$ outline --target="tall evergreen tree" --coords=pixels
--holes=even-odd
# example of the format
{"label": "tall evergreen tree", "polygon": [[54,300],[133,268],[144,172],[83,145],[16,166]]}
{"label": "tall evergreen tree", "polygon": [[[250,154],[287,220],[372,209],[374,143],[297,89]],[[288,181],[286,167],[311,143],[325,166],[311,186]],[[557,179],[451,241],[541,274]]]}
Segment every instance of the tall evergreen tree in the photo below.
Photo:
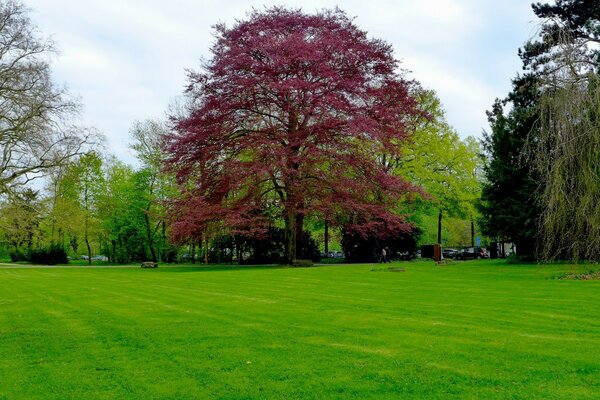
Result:
{"label": "tall evergreen tree", "polygon": [[[487,159],[485,170],[487,181],[484,185],[482,193],[481,211],[482,217],[481,223],[484,233],[501,241],[512,242],[516,244],[517,255],[530,258],[535,252],[536,226],[541,211],[534,194],[539,183],[531,168],[522,155],[529,138],[536,135],[536,123],[538,116],[538,103],[539,99],[538,80],[535,75],[527,74],[513,79],[513,90],[504,101],[496,100],[491,111],[487,111],[492,132],[484,134],[483,144]],[[511,106],[510,111],[505,113],[506,106]]]}
{"label": "tall evergreen tree", "polygon": [[600,0],[556,0],[554,4],[542,3],[536,3],[532,4],[533,11],[542,21],[539,37],[535,40],[528,41],[519,52],[524,63],[524,67],[541,75],[554,75],[558,71],[566,66],[571,73],[585,73],[591,71],[597,72],[600,61],[600,50],[598,46],[600,42]]}

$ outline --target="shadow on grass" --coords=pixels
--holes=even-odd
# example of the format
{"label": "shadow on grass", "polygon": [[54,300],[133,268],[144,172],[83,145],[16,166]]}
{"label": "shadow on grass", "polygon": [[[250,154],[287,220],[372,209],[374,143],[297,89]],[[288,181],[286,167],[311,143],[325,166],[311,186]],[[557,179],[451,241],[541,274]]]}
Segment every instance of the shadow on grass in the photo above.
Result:
{"label": "shadow on grass", "polygon": [[306,269],[330,267],[339,267],[349,265],[349,263],[315,263],[314,265],[308,266],[296,266],[277,264],[246,265],[232,264],[219,264],[197,265],[190,264],[180,265],[175,264],[159,265],[160,270],[162,265],[162,271],[177,272],[200,272],[223,271],[239,271],[262,270],[296,269]]}
{"label": "shadow on grass", "polygon": [[273,264],[271,265],[240,265],[234,264],[230,265],[224,264],[194,265],[181,265],[173,264],[171,265],[159,266],[158,270],[165,272],[204,272],[227,271],[236,272],[240,271],[263,270],[271,270],[291,268],[296,268],[291,266]]}

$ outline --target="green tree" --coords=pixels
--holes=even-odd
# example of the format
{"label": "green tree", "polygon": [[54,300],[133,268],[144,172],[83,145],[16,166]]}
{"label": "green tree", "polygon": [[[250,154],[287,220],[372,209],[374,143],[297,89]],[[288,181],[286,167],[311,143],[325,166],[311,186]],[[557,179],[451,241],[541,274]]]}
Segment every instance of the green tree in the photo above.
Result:
{"label": "green tree", "polygon": [[102,161],[98,154],[94,152],[89,152],[79,157],[79,159],[68,167],[63,180],[64,188],[64,196],[78,206],[78,210],[81,214],[83,222],[83,238],[87,249],[88,263],[91,264],[92,252],[92,246],[91,241],[97,236],[99,228],[98,213],[98,198],[104,190],[104,178],[102,170]]}
{"label": "green tree", "polygon": [[572,74],[570,83],[562,74],[560,84],[547,87],[541,99],[540,114],[540,137],[533,147],[533,165],[544,183],[540,190],[539,196],[544,208],[542,214],[540,230],[541,236],[541,255],[545,260],[562,259],[596,261],[600,260],[600,207],[598,201],[600,197],[600,165],[598,157],[600,153],[600,77],[592,72],[588,72],[585,77]]}
{"label": "green tree", "polygon": [[527,43],[522,53],[524,64],[540,79],[539,122],[539,132],[531,141],[529,156],[541,182],[538,195],[542,208],[539,231],[541,256],[546,260],[561,258],[576,260],[600,260],[600,214],[598,206],[600,173],[598,158],[600,150],[600,116],[600,79],[598,75],[600,64],[600,2],[588,0],[557,0],[555,4],[533,4],[534,11],[543,21],[539,40]]}
{"label": "green tree", "polygon": [[98,215],[102,222],[103,234],[103,247],[112,262],[125,263],[135,260],[145,260],[146,256],[144,232],[144,220],[140,197],[135,181],[135,173],[131,167],[115,159],[110,159],[107,164],[105,174],[105,189],[98,199]]}
{"label": "green tree", "polygon": [[598,47],[600,43],[600,3],[596,0],[556,0],[554,4],[546,3],[532,3],[533,12],[542,20],[538,38],[528,41],[519,52],[525,68],[542,76],[556,76],[562,70],[566,70],[567,74],[581,75],[590,72],[597,72],[600,61],[600,51]]}
{"label": "green tree", "polygon": [[[536,191],[539,184],[539,180],[522,153],[528,142],[537,136],[537,122],[539,115],[539,80],[532,73],[513,79],[513,90],[503,102],[497,99],[488,115],[491,129],[490,133],[484,133],[483,145],[486,156],[485,172],[486,180],[483,186],[481,206],[481,226],[485,234],[502,242],[514,242],[518,255],[528,258],[534,257],[535,252],[537,224],[541,212],[539,203],[536,199]],[[505,113],[505,107],[510,109]]]}
{"label": "green tree", "polygon": [[465,219],[473,219],[476,215],[475,202],[479,199],[481,186],[479,176],[481,164],[479,155],[481,151],[478,142],[471,136],[462,141],[457,133],[447,122],[440,102],[433,91],[425,91],[419,96],[420,108],[427,113],[430,118],[419,120],[417,128],[410,141],[403,151],[402,157],[396,161],[396,172],[409,181],[423,188],[427,195],[421,201],[416,203],[422,213],[427,214],[433,207],[437,212],[437,243],[442,243],[442,223],[443,215]]}
{"label": "green tree", "polygon": [[10,195],[5,203],[0,206],[0,231],[3,237],[3,241],[7,244],[13,253],[26,255],[34,248],[39,246],[43,238],[42,232],[39,228],[43,213],[43,205],[39,198],[39,192],[27,188],[18,192],[14,192]]}
{"label": "green tree", "polygon": [[168,133],[167,126],[163,122],[155,120],[136,121],[131,129],[132,142],[130,146],[135,152],[138,159],[142,165],[141,169],[137,171],[134,177],[136,185],[137,199],[137,206],[143,213],[145,234],[148,248],[153,261],[166,260],[168,251],[166,211],[164,205],[168,199],[172,199],[178,192],[175,187],[174,181],[170,175],[164,172],[163,167],[165,156],[163,149],[163,139]]}
{"label": "green tree", "polygon": [[49,173],[47,181],[45,202],[47,205],[48,212],[42,221],[42,225],[48,239],[52,245],[58,245],[64,248],[70,249],[70,252],[76,256],[79,252],[79,240],[82,235],[80,227],[83,226],[83,214],[79,208],[79,204],[73,196],[69,196],[65,191],[76,186],[67,180],[74,177],[73,173],[67,176],[68,166],[63,166],[53,170]]}

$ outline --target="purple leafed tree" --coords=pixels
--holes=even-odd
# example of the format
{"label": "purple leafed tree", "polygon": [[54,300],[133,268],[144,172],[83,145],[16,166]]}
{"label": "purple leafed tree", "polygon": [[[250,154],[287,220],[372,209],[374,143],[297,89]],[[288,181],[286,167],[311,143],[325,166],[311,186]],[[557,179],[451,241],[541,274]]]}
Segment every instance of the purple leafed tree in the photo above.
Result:
{"label": "purple leafed tree", "polygon": [[273,217],[281,217],[285,221],[288,261],[296,258],[296,241],[302,231],[304,218],[312,213],[336,220],[342,218],[361,234],[386,234],[390,231],[406,231],[412,227],[402,217],[390,211],[401,197],[416,190],[413,186],[392,174],[387,161],[399,155],[403,141],[409,136],[415,119],[420,117],[412,91],[419,89],[417,84],[402,77],[390,45],[381,40],[371,39],[343,12],[337,9],[309,15],[300,11],[276,7],[263,11],[252,11],[246,20],[239,21],[231,28],[217,24],[212,56],[201,72],[189,72],[190,107],[185,117],[176,119],[176,132],[167,138],[168,168],[175,174],[184,194],[175,205],[176,222],[173,233],[180,237],[196,234],[198,227],[217,222],[235,230],[257,235]]}

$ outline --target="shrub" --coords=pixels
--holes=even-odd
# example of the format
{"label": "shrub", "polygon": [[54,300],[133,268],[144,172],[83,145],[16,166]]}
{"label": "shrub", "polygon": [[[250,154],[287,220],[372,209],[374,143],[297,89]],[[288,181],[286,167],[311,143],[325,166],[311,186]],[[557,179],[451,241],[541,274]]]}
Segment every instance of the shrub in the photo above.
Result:
{"label": "shrub", "polygon": [[28,257],[27,253],[24,252],[20,250],[16,250],[10,253],[10,258],[12,262],[29,261],[29,257]]}
{"label": "shrub", "polygon": [[512,253],[514,254],[512,254],[506,257],[507,263],[510,264],[515,264],[532,263],[536,262],[536,260],[534,256],[530,254],[521,255]]}
{"label": "shrub", "polygon": [[29,259],[32,263],[37,264],[53,265],[58,264],[64,264],[68,263],[67,255],[64,249],[60,246],[56,245],[53,245],[48,248],[37,249],[31,251]]}

